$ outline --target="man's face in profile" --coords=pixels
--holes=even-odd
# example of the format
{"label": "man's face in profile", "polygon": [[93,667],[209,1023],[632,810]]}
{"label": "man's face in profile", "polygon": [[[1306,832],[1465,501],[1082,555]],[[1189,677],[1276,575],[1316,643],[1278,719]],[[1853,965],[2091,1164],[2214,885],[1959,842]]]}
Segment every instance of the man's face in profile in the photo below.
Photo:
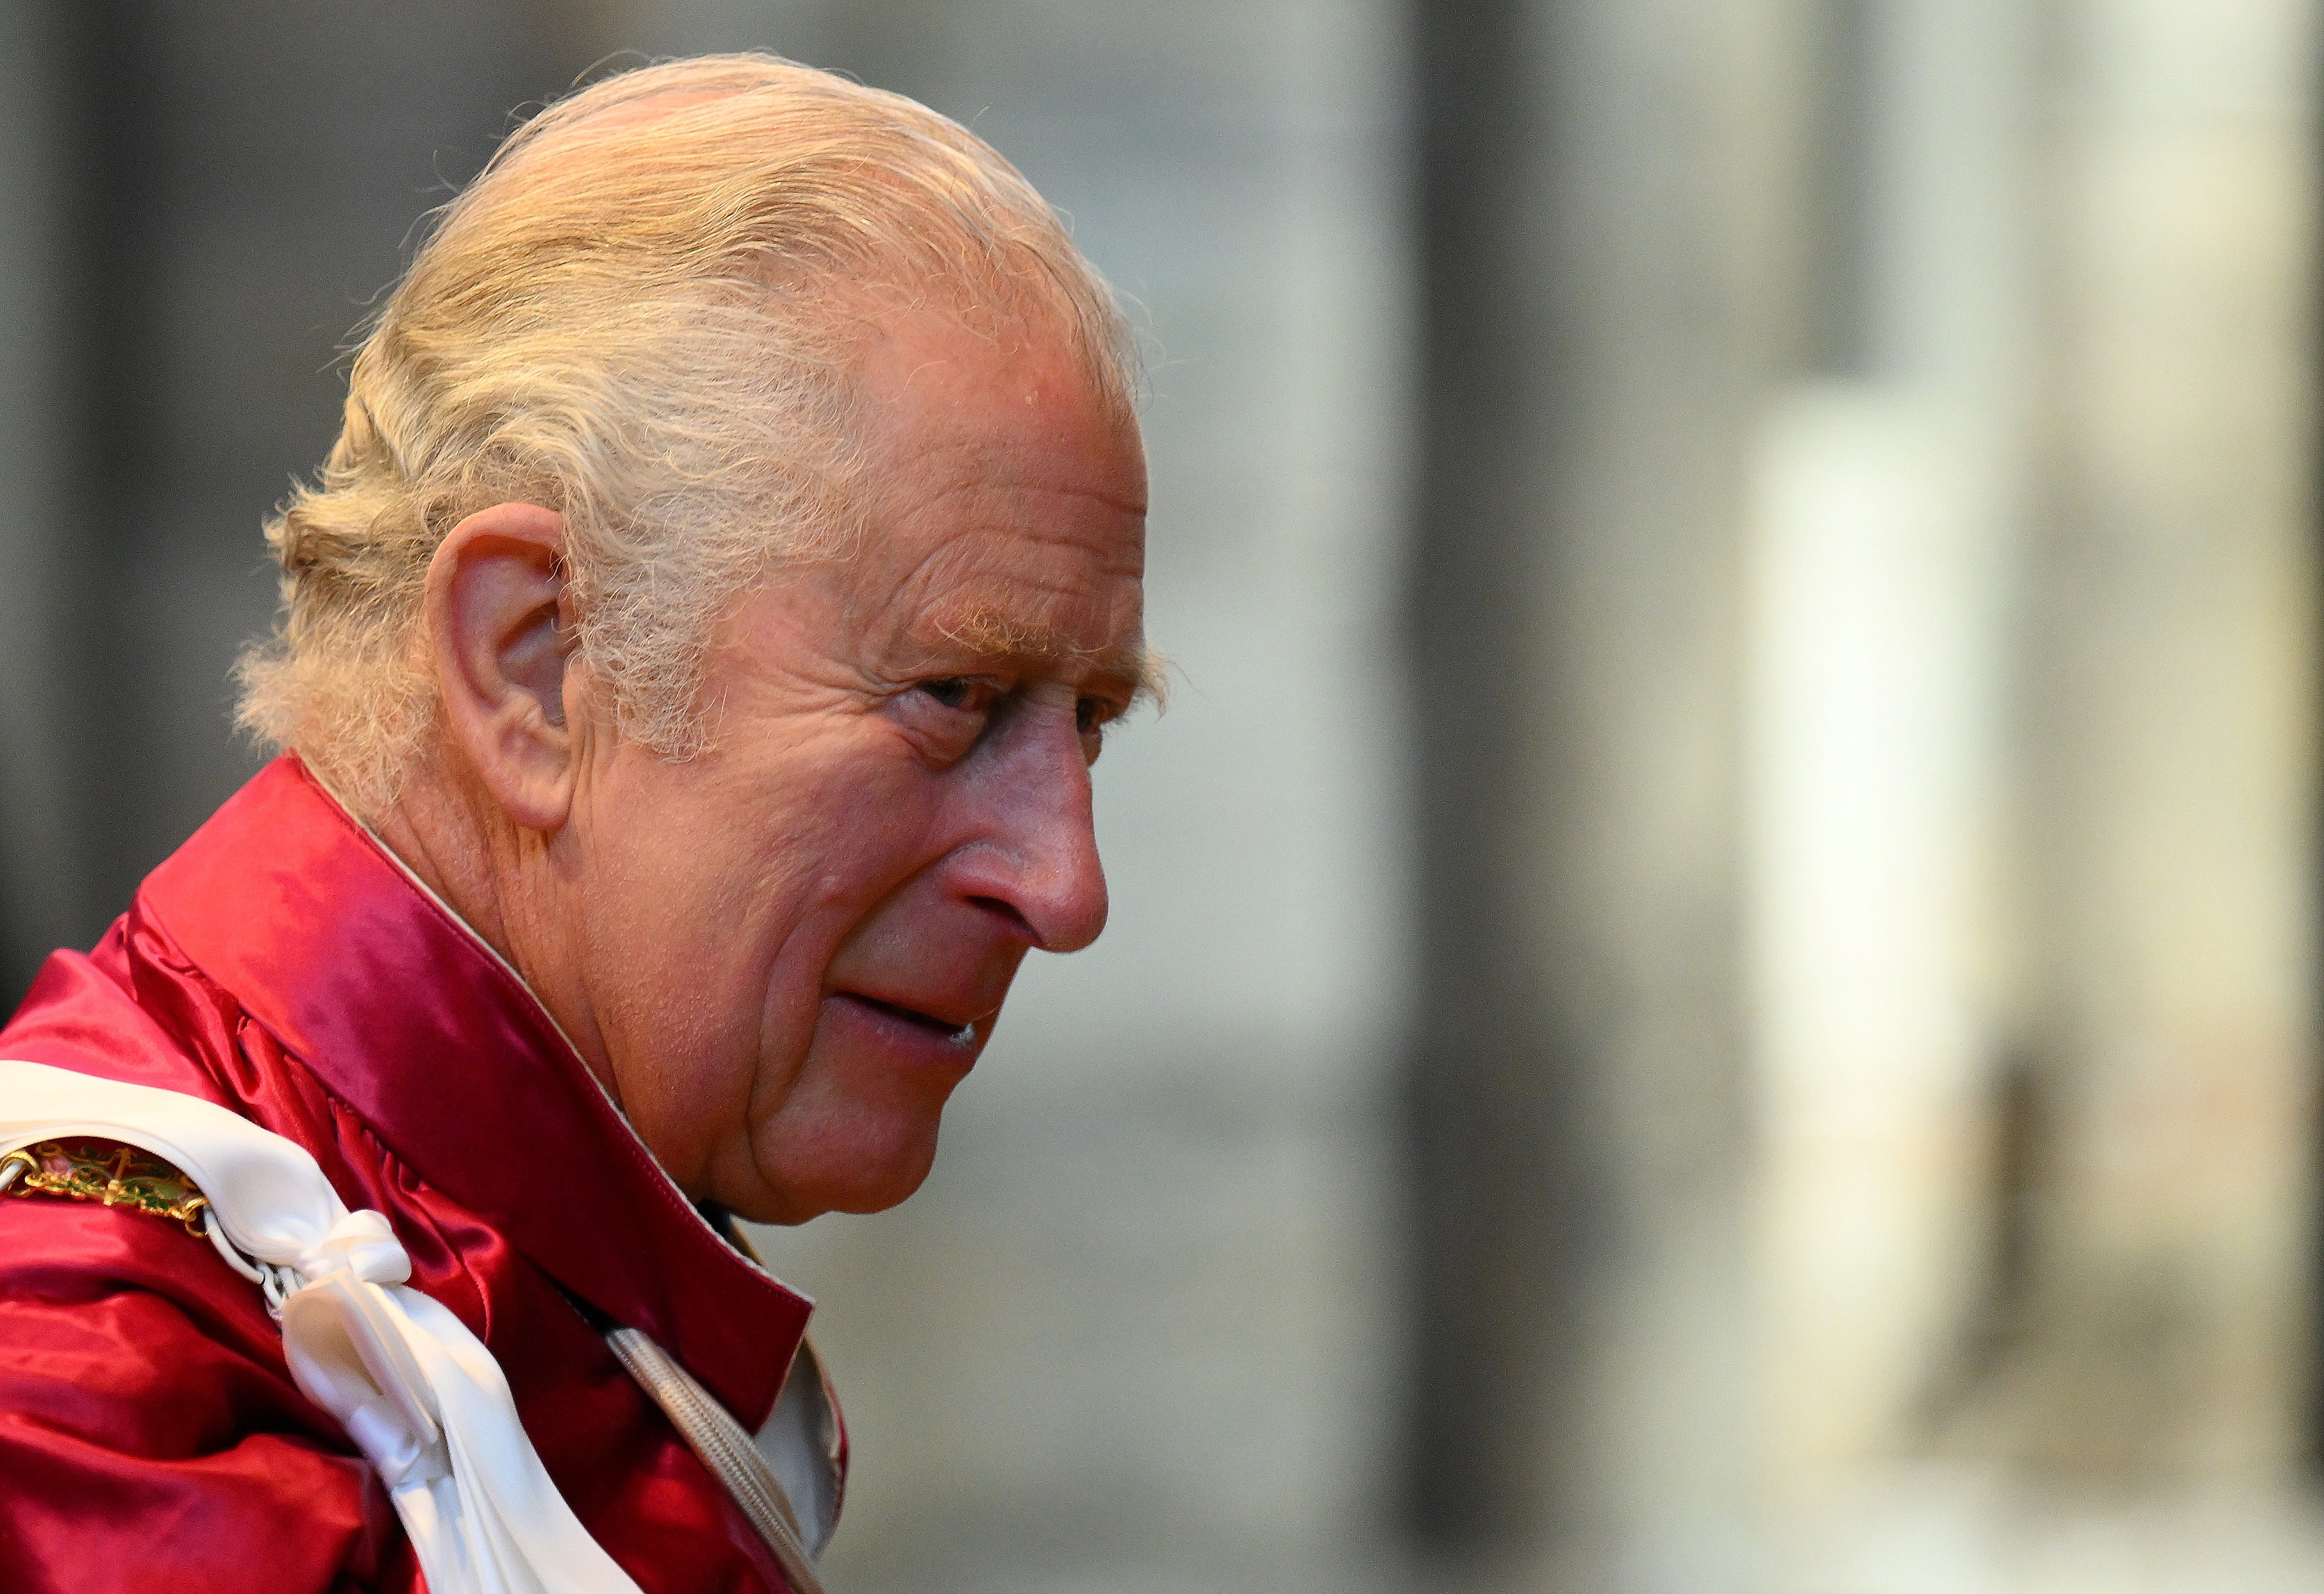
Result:
{"label": "man's face in profile", "polygon": [[1093,834],[1089,771],[1102,725],[1129,707],[1141,678],[1144,462],[1135,427],[1097,397],[1064,330],[1050,320],[973,330],[927,309],[882,316],[861,371],[867,428],[865,535],[846,557],[787,569],[744,598],[721,632],[707,675],[712,747],[678,763],[604,733],[589,737],[567,835],[579,907],[578,954],[623,1109],[681,1186],[761,1221],[801,1221],[825,1211],[878,1211],[908,1196],[930,1167],[943,1102],[976,1060],[1027,949],[1079,949],[1102,930],[1108,898]]}

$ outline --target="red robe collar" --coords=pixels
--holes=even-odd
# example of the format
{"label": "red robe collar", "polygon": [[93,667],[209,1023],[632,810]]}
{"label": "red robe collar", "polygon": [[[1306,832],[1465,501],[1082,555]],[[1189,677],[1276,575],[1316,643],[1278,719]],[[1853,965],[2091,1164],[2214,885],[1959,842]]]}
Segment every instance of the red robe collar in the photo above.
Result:
{"label": "red robe collar", "polygon": [[750,1428],[764,1422],[804,1331],[812,1303],[767,1275],[719,1238],[659,1168],[531,992],[469,929],[432,899],[290,755],[270,764],[143,883],[135,908],[374,1129],[388,1149],[435,1187],[485,1219],[554,1281],[618,1324],[641,1328],[678,1358]]}

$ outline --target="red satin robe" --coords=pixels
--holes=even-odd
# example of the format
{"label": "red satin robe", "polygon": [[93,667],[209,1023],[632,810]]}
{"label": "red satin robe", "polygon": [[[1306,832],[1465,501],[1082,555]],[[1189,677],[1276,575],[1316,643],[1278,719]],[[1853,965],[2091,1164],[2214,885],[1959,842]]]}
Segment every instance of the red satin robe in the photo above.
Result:
{"label": "red satin robe", "polygon": [[[411,1284],[454,1311],[497,1357],[545,1468],[591,1534],[649,1594],[786,1589],[780,1571],[740,1511],[615,1360],[583,1312],[649,1332],[753,1431],[766,1420],[802,1337],[811,1305],[734,1251],[664,1176],[530,993],[480,941],[419,889],[290,757],[264,769],[157,871],[91,954],[54,954],[0,1040],[0,1055],[199,1095],[308,1147],[348,1208],[383,1212],[412,1259]],[[0,1196],[0,1586],[14,1594],[235,1594],[425,1587],[385,1490],[334,1421],[297,1391],[260,1292],[180,1224],[124,1206]]]}

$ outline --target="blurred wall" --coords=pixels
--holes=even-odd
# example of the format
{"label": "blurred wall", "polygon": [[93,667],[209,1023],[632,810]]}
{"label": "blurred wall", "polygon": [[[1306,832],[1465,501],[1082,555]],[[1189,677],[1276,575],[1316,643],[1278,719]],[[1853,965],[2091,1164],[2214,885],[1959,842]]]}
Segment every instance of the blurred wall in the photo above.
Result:
{"label": "blurred wall", "polygon": [[1405,1504],[1416,1533],[1487,1589],[1902,1589],[2301,1588],[2323,1566],[2297,1460],[2314,1346],[2309,1260],[2313,1206],[2312,15],[2306,5],[1731,0],[1711,5],[1471,3],[1420,11],[1423,492],[1409,610],[1425,941],[1406,1132],[1416,1220]]}
{"label": "blurred wall", "polygon": [[2041,148],[2043,375],[2041,496],[2027,561],[2023,791],[2028,1045],[2045,1085],[2040,1263],[2013,1372],[2020,1447],[2049,1463],[2140,1476],[2277,1479],[2307,1446],[2301,1422],[2316,1344],[2310,1300],[2316,1129],[2315,646],[2318,572],[2314,544],[2315,15],[2298,0],[2242,0],[2198,14],[2114,0],[2058,9]]}
{"label": "blurred wall", "polygon": [[13,1004],[50,936],[68,934],[80,887],[70,843],[69,776],[63,755],[67,699],[60,657],[70,627],[57,609],[69,545],[69,455],[75,431],[60,401],[70,386],[59,310],[69,278],[68,90],[54,70],[68,32],[63,18],[49,9],[20,5],[0,10],[0,146],[13,154],[0,168],[0,999]]}
{"label": "blurred wall", "polygon": [[1415,691],[1424,944],[1404,1128],[1415,1206],[1405,1514],[1424,1544],[1517,1586],[1718,1587],[1748,1560],[1747,1110],[1740,926],[1740,554],[1748,477],[1741,442],[1784,340],[1781,235],[1784,46],[1779,5],[1624,4],[1460,4],[1420,9],[1425,456],[1405,637]]}
{"label": "blurred wall", "polygon": [[543,10],[425,3],[393,7],[96,0],[87,5],[10,5],[4,13],[24,48],[9,52],[11,140],[6,391],[24,464],[0,491],[0,531],[21,554],[5,589],[14,623],[0,699],[27,729],[8,742],[5,977],[13,1000],[48,946],[93,942],[142,877],[255,768],[255,756],[226,731],[236,650],[267,627],[275,596],[257,521],[330,445],[344,390],[337,353],[376,292],[395,276],[413,222],[482,162],[521,101],[556,90],[594,58]]}

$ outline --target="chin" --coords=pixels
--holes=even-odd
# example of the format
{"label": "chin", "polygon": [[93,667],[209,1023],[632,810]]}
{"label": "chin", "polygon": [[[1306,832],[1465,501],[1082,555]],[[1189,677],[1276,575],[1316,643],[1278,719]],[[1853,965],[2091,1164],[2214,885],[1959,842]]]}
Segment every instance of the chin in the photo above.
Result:
{"label": "chin", "polygon": [[795,1225],[832,1212],[865,1214],[889,1210],[910,1197],[925,1181],[933,1166],[937,1142],[937,1122],[914,1115],[909,1120],[883,1124],[856,1121],[800,1135],[792,1130],[775,1137],[779,1143],[755,1147],[761,1181],[754,1201],[735,1200],[726,1202],[740,1217],[759,1223]]}

